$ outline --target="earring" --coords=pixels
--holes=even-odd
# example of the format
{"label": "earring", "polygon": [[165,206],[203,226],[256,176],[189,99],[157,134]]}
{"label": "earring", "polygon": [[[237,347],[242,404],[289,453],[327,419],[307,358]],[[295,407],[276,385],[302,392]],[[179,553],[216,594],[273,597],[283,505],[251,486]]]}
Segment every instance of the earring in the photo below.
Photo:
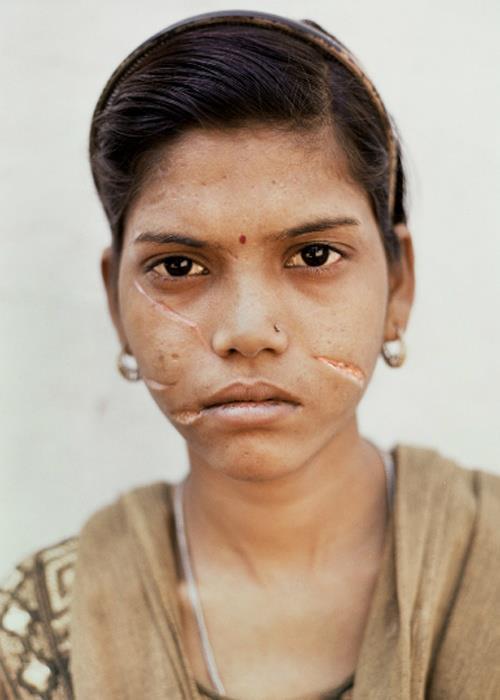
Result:
{"label": "earring", "polygon": [[141,379],[140,371],[135,358],[132,354],[128,353],[125,348],[122,348],[117,359],[117,367],[121,375],[127,380],[135,383]]}
{"label": "earring", "polygon": [[[384,359],[388,366],[395,368],[401,367],[405,361],[407,352],[405,343],[403,337],[403,333],[397,325],[395,327],[397,338],[396,340],[386,341],[383,343],[381,352]],[[397,343],[396,349],[390,347]]]}

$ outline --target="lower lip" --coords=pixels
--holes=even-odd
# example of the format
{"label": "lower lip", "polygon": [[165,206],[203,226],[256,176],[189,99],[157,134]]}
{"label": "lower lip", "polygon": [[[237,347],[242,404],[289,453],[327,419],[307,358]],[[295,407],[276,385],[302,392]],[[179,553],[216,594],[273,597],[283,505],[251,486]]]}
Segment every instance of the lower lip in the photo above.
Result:
{"label": "lower lip", "polygon": [[220,404],[203,410],[201,415],[213,418],[228,425],[249,427],[247,426],[263,426],[285,418],[294,413],[299,407],[299,405],[284,401],[263,401],[259,402],[239,402],[224,404]]}

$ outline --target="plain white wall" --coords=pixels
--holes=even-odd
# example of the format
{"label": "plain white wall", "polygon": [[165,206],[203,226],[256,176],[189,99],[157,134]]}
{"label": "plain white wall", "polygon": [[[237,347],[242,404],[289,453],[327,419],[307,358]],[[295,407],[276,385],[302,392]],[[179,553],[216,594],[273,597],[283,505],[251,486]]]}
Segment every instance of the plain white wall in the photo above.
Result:
{"label": "plain white wall", "polygon": [[396,371],[380,366],[360,412],[364,432],[385,447],[401,440],[435,447],[466,464],[500,472],[499,403],[500,302],[499,129],[499,3],[495,0],[381,0],[290,1],[216,2],[201,0],[179,4],[156,0],[131,1],[3,0],[0,8],[1,46],[1,268],[0,273],[2,340],[1,373],[2,448],[0,494],[0,574],[31,551],[76,533],[91,511],[137,483],[178,477],[186,467],[183,443],[161,415],[142,385],[128,385],[114,371],[118,345],[108,320],[98,270],[99,251],[108,241],[107,227],[92,186],[86,156],[88,125],[99,91],[118,62],[142,40],[177,19],[200,12],[249,6],[298,18],[311,17],[339,36],[361,59],[380,90],[403,135],[411,179],[411,222],[416,244],[418,285],[416,305],[408,334],[409,356],[406,366]]}

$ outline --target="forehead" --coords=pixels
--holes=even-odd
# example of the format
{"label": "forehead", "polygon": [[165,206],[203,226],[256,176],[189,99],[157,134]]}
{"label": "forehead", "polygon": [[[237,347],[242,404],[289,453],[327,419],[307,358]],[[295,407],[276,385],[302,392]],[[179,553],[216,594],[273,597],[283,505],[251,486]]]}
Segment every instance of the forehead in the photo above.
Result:
{"label": "forehead", "polygon": [[288,223],[282,217],[290,217],[290,226],[299,218],[320,213],[345,216],[347,207],[369,208],[366,195],[349,177],[345,156],[336,143],[331,129],[323,128],[307,131],[281,130],[259,126],[227,130],[192,129],[157,153],[148,170],[139,192],[128,213],[125,229],[126,237],[132,238],[145,228],[167,225],[199,228],[201,223],[205,232],[212,227],[218,230],[244,226],[257,230],[262,226],[267,229]]}

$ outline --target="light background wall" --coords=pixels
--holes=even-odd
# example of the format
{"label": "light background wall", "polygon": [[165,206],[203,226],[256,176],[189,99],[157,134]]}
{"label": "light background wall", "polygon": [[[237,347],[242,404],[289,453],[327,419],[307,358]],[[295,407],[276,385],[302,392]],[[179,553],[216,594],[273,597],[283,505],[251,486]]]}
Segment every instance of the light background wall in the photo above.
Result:
{"label": "light background wall", "polygon": [[406,367],[394,372],[381,364],[359,412],[364,433],[387,447],[398,441],[434,446],[465,464],[500,471],[499,404],[500,303],[499,110],[499,3],[495,0],[365,0],[216,2],[205,0],[177,3],[155,0],[79,0],[2,0],[0,7],[1,45],[0,75],[1,321],[1,387],[0,575],[27,553],[77,532],[88,514],[131,486],[153,480],[177,478],[186,468],[183,443],[159,412],[142,385],[128,385],[118,375],[114,366],[118,345],[107,316],[98,270],[99,252],[109,239],[106,224],[93,190],[86,158],[86,140],[91,113],[101,87],[118,62],[143,39],[175,20],[204,11],[247,7],[316,20],[340,37],[359,56],[379,88],[403,135],[411,179],[411,222],[417,253],[417,299],[408,334],[409,356]]}

